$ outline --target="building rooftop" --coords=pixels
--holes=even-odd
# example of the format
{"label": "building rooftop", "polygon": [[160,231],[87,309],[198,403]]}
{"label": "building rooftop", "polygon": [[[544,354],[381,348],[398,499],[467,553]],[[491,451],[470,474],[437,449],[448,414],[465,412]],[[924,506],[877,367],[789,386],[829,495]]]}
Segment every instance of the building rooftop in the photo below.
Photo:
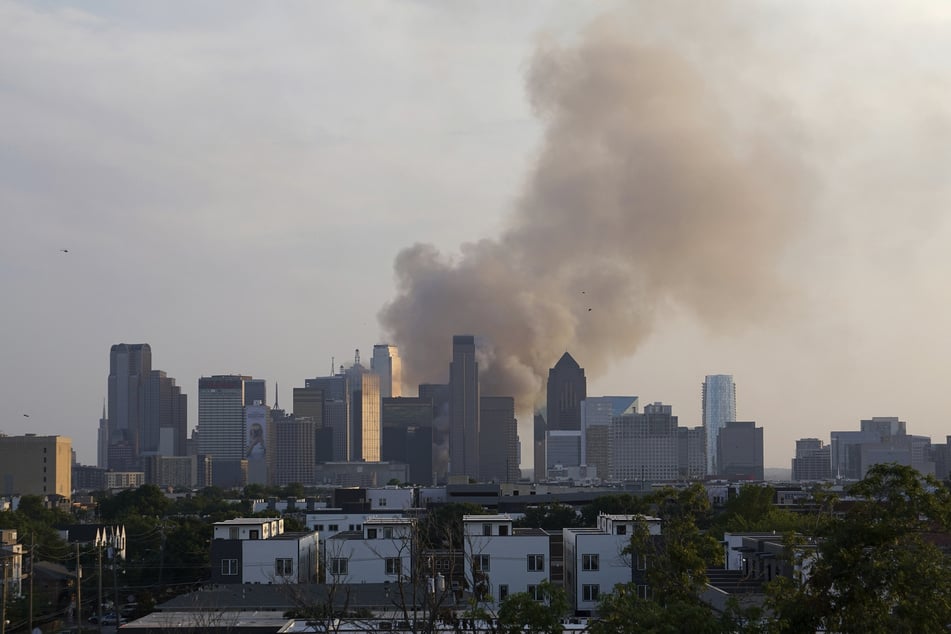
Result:
{"label": "building rooftop", "polygon": [[463,515],[463,522],[478,522],[482,523],[489,522],[512,522],[512,517],[508,514],[493,514],[489,515]]}

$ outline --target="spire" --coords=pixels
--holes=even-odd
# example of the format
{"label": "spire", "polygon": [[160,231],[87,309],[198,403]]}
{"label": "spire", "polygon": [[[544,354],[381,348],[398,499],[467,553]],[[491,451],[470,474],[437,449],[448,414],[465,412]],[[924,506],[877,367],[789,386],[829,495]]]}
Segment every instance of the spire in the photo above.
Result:
{"label": "spire", "polygon": [[275,381],[275,401],[274,408],[275,410],[279,409],[279,396],[278,392],[279,388],[279,383]]}
{"label": "spire", "polygon": [[102,416],[102,420],[106,420],[107,416],[106,415],[106,399],[104,396],[103,401]]}

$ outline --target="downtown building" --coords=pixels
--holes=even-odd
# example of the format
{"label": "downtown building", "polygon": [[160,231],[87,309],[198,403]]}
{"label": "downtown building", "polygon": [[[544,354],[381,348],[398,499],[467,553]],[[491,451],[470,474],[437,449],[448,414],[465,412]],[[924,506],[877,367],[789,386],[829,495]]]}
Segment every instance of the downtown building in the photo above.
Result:
{"label": "downtown building", "polygon": [[702,386],[702,422],[706,437],[707,461],[707,475],[716,475],[720,473],[720,467],[717,463],[717,450],[719,433],[728,422],[737,420],[736,407],[736,388],[731,375],[707,375]]}
{"label": "downtown building", "polygon": [[373,349],[373,355],[371,359],[371,371],[380,376],[380,392],[381,398],[402,397],[402,366],[396,345],[376,344]]}
{"label": "downtown building", "polygon": [[387,462],[401,462],[407,464],[409,472],[409,483],[421,485],[429,485],[434,483],[433,458],[433,428],[434,412],[431,398],[417,397],[389,397],[382,399],[381,416],[382,431],[381,460]]}
{"label": "downtown building", "polygon": [[478,479],[480,475],[479,461],[480,453],[480,403],[478,365],[476,358],[475,338],[470,335],[457,335],[452,337],[452,360],[450,364],[449,397],[449,419],[450,427],[449,450],[449,476]]}
{"label": "downtown building", "polygon": [[119,343],[110,348],[110,373],[108,379],[107,411],[100,422],[97,463],[100,467],[121,471],[137,471],[142,469],[141,457],[149,455],[182,456],[187,455],[187,397],[173,379],[163,371],[152,369],[151,347],[147,344],[131,344]]}
{"label": "downtown building", "polygon": [[241,375],[214,375],[199,378],[198,428],[199,456],[211,457],[212,484],[225,488],[247,485],[247,471],[245,415],[244,409],[246,404],[245,383],[252,377]]}
{"label": "downtown building", "polygon": [[644,406],[644,413],[624,414],[613,419],[611,429],[611,480],[619,482],[632,481],[649,482],[678,480],[679,475],[678,418],[672,414],[672,407],[658,402]]}
{"label": "downtown building", "polygon": [[0,496],[9,497],[16,495],[35,495],[47,498],[54,495],[67,499],[71,499],[72,487],[72,446],[70,438],[63,436],[38,436],[34,434],[27,434],[23,436],[8,436],[0,434]]}

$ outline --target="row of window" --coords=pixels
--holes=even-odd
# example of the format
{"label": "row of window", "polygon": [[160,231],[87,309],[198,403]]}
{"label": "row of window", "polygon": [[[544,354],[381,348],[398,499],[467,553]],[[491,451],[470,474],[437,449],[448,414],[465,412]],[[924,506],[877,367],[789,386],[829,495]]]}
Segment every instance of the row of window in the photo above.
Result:
{"label": "row of window", "polygon": [[[598,584],[586,584],[582,586],[582,601],[598,601],[600,590]],[[527,594],[535,601],[544,601],[544,596],[540,585],[528,585],[526,589]],[[499,584],[498,599],[500,602],[505,600],[509,594],[509,588],[508,584]]]}
{"label": "row of window", "polygon": [[[289,558],[277,558],[275,561],[275,576],[282,577],[293,575],[293,559]],[[234,576],[238,575],[238,560],[233,558],[231,559],[221,559],[221,572],[222,576]]]}
{"label": "row of window", "polygon": [[[346,558],[332,558],[329,563],[330,575],[341,576],[349,575],[349,560]],[[398,558],[385,558],[384,561],[385,574],[389,576],[399,576],[402,571],[402,560]]]}
{"label": "row of window", "polygon": [[[332,532],[336,532],[340,531],[340,524],[330,524],[326,526],[326,530]],[[325,532],[325,524],[314,524],[314,530],[318,532]],[[362,530],[362,524],[350,524],[348,530],[353,531],[358,530]]]}
{"label": "row of window", "polygon": [[[527,571],[532,572],[543,572],[545,569],[545,556],[541,554],[530,554],[526,556],[527,558]],[[599,554],[582,554],[582,570],[587,571],[599,571]],[[473,570],[481,572],[490,572],[490,555],[474,555],[472,559]],[[641,558],[638,558],[638,563],[641,564]]]}

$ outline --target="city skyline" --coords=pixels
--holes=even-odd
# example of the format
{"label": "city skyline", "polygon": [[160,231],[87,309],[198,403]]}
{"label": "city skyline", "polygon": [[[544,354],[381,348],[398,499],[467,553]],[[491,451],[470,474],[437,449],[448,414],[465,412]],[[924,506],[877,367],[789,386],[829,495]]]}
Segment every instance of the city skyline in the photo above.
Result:
{"label": "city skyline", "polygon": [[[701,425],[698,386],[706,374],[731,374],[740,387],[740,417],[764,428],[766,466],[788,468],[798,438],[820,438],[873,417],[899,416],[916,433],[938,441],[947,435],[951,299],[943,274],[951,265],[945,169],[951,124],[944,97],[951,28],[946,4],[774,2],[712,8],[699,19],[680,3],[634,3],[625,8],[540,2],[466,7],[419,3],[262,6],[203,2],[185,8],[109,2],[49,4],[0,2],[0,80],[7,86],[0,158],[0,204],[6,224],[0,239],[0,297],[5,298],[0,361],[0,431],[70,436],[82,462],[93,465],[111,344],[148,341],[154,362],[188,396],[188,427],[197,424],[198,377],[242,373],[284,386],[283,402],[307,379],[381,342],[399,346],[405,385],[446,382],[444,365],[433,377],[426,357],[448,358],[445,332],[481,334],[507,355],[492,360],[525,389],[495,390],[493,370],[479,362],[490,394],[515,394],[524,469],[531,463],[532,395],[543,399],[544,374],[567,349],[585,367],[589,394],[630,394],[671,405],[683,426]],[[446,307],[419,312],[419,279],[432,279]],[[626,68],[642,85],[590,70]],[[474,307],[452,292],[456,279],[468,282]],[[578,139],[579,160],[563,161],[566,140]],[[723,187],[693,192],[712,175]],[[602,92],[577,92],[579,76]]]}

